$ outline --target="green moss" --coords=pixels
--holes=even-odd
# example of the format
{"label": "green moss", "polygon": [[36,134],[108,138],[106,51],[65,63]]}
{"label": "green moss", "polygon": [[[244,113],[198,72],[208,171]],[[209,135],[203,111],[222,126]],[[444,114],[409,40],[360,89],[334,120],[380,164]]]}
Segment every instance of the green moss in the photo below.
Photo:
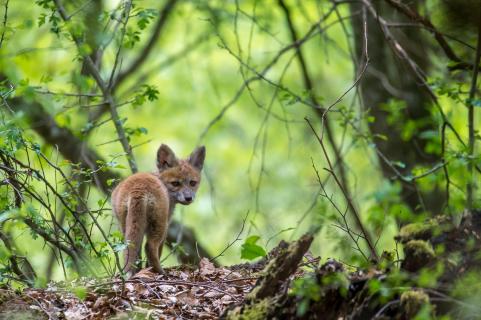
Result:
{"label": "green moss", "polygon": [[406,225],[407,226],[402,227],[397,238],[404,243],[410,240],[417,239],[425,239],[425,240],[429,239],[432,233],[432,230],[434,226],[430,223],[426,223],[414,223]]}
{"label": "green moss", "polygon": [[409,224],[401,228],[399,235],[395,238],[403,243],[405,243],[411,240],[428,240],[432,237],[441,234],[442,232],[450,230],[452,228],[452,224],[444,217],[439,216],[428,220],[424,222],[415,223]]}
{"label": "green moss", "polygon": [[259,301],[251,305],[246,305],[242,308],[240,307],[236,308],[228,313],[226,319],[231,320],[262,320],[266,319],[269,313],[270,309],[274,304],[271,300],[267,298]]}
{"label": "green moss", "polygon": [[405,244],[405,251],[406,255],[410,254],[416,257],[422,257],[420,256],[433,258],[435,257],[435,253],[433,249],[429,243],[425,241],[421,240],[411,240]]}
{"label": "green moss", "polygon": [[412,318],[416,316],[416,314],[420,311],[422,307],[428,305],[430,302],[429,297],[424,291],[418,290],[410,290],[402,293],[400,300],[401,300],[401,305],[406,314],[407,318]]}
{"label": "green moss", "polygon": [[[276,266],[276,259],[271,259],[268,263],[264,268],[264,269],[256,274],[260,278],[264,278],[273,271],[270,270],[275,270]],[[253,300],[256,298],[257,294],[260,289],[261,285],[257,285],[252,291],[247,294],[246,299],[249,300]]]}

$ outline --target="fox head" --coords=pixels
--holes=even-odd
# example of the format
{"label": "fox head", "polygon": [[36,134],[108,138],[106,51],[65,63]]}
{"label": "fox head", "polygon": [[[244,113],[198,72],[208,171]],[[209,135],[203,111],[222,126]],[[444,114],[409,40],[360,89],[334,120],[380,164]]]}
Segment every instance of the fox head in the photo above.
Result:
{"label": "fox head", "polygon": [[157,167],[159,171],[159,176],[161,180],[167,188],[171,199],[174,199],[176,203],[187,205],[193,202],[197,190],[201,179],[201,169],[202,171],[206,150],[204,146],[201,146],[195,149],[187,159],[177,159],[173,151],[166,145],[162,144],[159,148],[157,154]]}

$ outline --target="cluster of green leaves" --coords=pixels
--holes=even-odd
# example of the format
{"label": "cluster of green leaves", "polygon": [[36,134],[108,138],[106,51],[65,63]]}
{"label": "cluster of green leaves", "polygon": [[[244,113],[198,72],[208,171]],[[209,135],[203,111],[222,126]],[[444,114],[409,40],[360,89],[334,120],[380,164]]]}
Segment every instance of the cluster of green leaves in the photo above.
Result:
{"label": "cluster of green leaves", "polygon": [[142,105],[147,101],[154,102],[152,101],[158,100],[159,91],[158,90],[155,86],[146,84],[142,84],[137,92],[134,96],[132,104],[134,108]]}
{"label": "cluster of green leaves", "polygon": [[60,25],[61,23],[61,19],[56,8],[55,4],[53,0],[36,0],[35,3],[47,11],[49,13],[42,13],[38,19],[38,26],[40,27],[48,22],[51,26],[50,27],[50,31],[58,35],[61,31]]}
{"label": "cluster of green leaves", "polygon": [[[98,228],[92,219],[101,219],[107,204],[106,199],[99,201],[97,209],[84,207],[84,200],[79,193],[82,184],[92,180],[92,170],[80,168],[77,164],[72,164],[68,161],[56,162],[45,156],[45,147],[32,140],[32,136],[24,132],[19,125],[23,120],[23,115],[19,113],[12,117],[7,118],[3,110],[0,116],[0,152],[3,164],[0,177],[4,183],[0,187],[0,221],[2,232],[9,238],[14,239],[18,233],[29,232],[31,241],[45,243],[52,249],[57,248],[56,241],[79,255],[71,256],[64,253],[60,255],[61,264],[72,274],[86,271],[73,260],[79,258],[89,262],[91,258],[108,261],[102,264],[104,274],[113,270],[112,252],[123,246],[123,238],[115,233],[111,234],[112,245],[108,245],[109,239],[96,238],[90,233]],[[4,247],[0,254],[0,276],[2,283],[10,282],[17,277],[12,269],[12,259],[17,259],[23,255],[16,247],[16,242],[11,239],[11,250]],[[45,283],[44,276],[40,272],[36,284]],[[48,170],[55,172],[54,176],[44,174]],[[78,177],[76,179],[69,179],[70,175]]]}
{"label": "cluster of green leaves", "polygon": [[267,254],[265,250],[262,246],[258,245],[257,243],[260,238],[261,237],[256,235],[252,235],[248,237],[247,237],[241,247],[241,259],[253,260],[254,259],[261,257],[265,257]]}

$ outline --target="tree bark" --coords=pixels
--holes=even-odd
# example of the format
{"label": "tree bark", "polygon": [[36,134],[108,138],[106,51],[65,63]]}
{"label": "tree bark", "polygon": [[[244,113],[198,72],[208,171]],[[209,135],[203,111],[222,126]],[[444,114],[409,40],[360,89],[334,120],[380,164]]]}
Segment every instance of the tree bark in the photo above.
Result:
{"label": "tree bark", "polygon": [[[420,133],[427,130],[438,130],[431,119],[429,109],[430,97],[416,78],[395,55],[390,49],[388,44],[376,18],[367,13],[367,47],[370,63],[360,82],[361,96],[365,110],[369,109],[371,114],[376,120],[368,125],[373,135],[382,135],[387,137],[387,141],[374,138],[377,148],[390,160],[404,163],[406,167],[403,171],[409,173],[415,165],[433,165],[440,159],[438,155],[429,154],[425,152],[426,141],[420,137]],[[444,204],[441,191],[436,187],[431,192],[419,193],[414,183],[402,181],[401,198],[415,212],[424,207],[433,213],[438,213]],[[398,40],[420,67],[425,70],[429,67],[427,42],[417,28],[411,28],[401,31],[393,30]],[[383,110],[382,105],[389,102],[393,98],[404,101],[407,107],[403,111],[405,119],[419,122],[420,126],[410,138],[403,138],[401,132],[406,123],[397,123],[389,124],[388,119],[389,113]],[[349,5],[353,16],[351,20],[355,51],[357,57],[362,57],[364,37],[363,30],[362,4],[353,3]],[[376,2],[375,6],[379,14],[388,19],[395,17],[396,22],[403,21],[402,16],[396,15],[395,9],[384,3]],[[392,168],[381,159],[379,161],[384,177],[390,180],[394,175]]]}

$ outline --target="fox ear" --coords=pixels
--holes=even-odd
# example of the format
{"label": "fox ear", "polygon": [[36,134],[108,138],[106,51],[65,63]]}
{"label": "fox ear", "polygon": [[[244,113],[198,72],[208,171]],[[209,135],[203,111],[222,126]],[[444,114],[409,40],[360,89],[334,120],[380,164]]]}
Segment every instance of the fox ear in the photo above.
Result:
{"label": "fox ear", "polygon": [[206,149],[204,146],[200,146],[193,151],[189,157],[188,162],[193,166],[199,170],[199,171],[202,170],[205,158],[206,153]]}
{"label": "fox ear", "polygon": [[167,145],[163,144],[162,143],[157,152],[157,166],[160,172],[161,171],[162,171],[175,166],[179,163],[174,153]]}

